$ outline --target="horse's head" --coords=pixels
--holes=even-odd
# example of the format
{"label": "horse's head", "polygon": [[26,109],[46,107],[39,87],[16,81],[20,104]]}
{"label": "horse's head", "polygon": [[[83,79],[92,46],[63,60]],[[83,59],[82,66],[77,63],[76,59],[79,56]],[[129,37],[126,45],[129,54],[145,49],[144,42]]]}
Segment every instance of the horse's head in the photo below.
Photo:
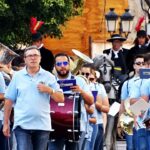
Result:
{"label": "horse's head", "polygon": [[110,61],[112,60],[108,58],[107,55],[103,55],[105,54],[97,56],[92,60],[94,61],[93,65],[96,69],[97,70],[100,72],[101,76],[100,78],[104,81],[103,82],[105,85],[107,93],[108,93],[110,89],[111,75],[112,70],[114,65],[112,61]]}
{"label": "horse's head", "polygon": [[93,64],[97,71],[98,70],[100,72],[104,81],[110,81],[111,75],[111,70],[112,70],[114,65],[112,61],[110,61],[112,60],[108,58],[107,55],[103,55],[105,54],[97,56],[93,59],[94,63],[95,64]]}

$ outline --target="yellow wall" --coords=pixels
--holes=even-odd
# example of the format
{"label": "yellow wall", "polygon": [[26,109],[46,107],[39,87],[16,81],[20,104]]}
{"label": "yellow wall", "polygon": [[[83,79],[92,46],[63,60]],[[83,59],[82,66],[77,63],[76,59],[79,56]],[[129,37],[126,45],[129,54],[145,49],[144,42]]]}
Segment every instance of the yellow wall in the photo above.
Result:
{"label": "yellow wall", "polygon": [[[84,53],[88,55],[90,55],[89,36],[91,36],[93,41],[102,42],[103,42],[110,36],[107,32],[106,30],[105,19],[105,14],[109,12],[109,8],[115,8],[115,12],[120,15],[123,14],[125,8],[128,8],[128,0],[106,0],[106,6],[104,3],[105,0],[85,0],[84,5],[84,7],[82,16],[78,16],[71,18],[67,23],[66,21],[65,27],[62,27],[63,35],[64,36],[60,39],[56,39],[48,38],[44,39],[44,43],[45,47],[51,50],[52,50],[53,54],[55,54],[59,52],[64,52],[70,55],[73,55],[71,49],[77,49]],[[105,6],[105,13],[104,10],[104,4]]]}

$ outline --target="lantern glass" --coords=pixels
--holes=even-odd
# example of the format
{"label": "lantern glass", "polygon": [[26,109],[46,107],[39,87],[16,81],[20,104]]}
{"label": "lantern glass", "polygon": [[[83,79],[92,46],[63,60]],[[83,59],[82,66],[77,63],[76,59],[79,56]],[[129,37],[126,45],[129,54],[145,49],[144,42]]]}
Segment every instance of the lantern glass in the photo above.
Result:
{"label": "lantern glass", "polygon": [[116,30],[116,20],[108,20],[106,21],[107,27],[107,31],[110,32],[115,32]]}
{"label": "lantern glass", "polygon": [[123,21],[123,19],[121,22],[122,26],[122,32],[131,32],[132,28],[132,25],[133,21],[129,20],[125,20]]}

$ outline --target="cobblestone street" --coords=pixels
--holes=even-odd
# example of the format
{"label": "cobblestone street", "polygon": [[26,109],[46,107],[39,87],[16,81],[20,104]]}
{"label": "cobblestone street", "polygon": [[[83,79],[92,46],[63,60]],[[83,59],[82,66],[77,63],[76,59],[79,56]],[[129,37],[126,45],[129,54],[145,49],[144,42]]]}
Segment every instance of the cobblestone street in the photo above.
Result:
{"label": "cobblestone street", "polygon": [[[126,150],[126,145],[125,141],[117,141],[116,150]],[[106,148],[103,149],[106,150]]]}

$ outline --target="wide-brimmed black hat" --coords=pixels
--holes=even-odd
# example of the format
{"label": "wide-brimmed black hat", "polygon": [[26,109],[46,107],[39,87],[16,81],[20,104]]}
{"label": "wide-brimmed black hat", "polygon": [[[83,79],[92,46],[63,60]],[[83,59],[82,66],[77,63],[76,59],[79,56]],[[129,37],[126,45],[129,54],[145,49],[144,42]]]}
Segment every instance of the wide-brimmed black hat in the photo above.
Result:
{"label": "wide-brimmed black hat", "polygon": [[146,37],[147,35],[145,30],[139,30],[137,33],[137,37]]}
{"label": "wide-brimmed black hat", "polygon": [[126,41],[126,38],[122,37],[118,34],[114,34],[110,37],[112,38],[107,39],[108,42],[113,42],[115,40]]}
{"label": "wide-brimmed black hat", "polygon": [[42,38],[42,34],[39,32],[32,34],[32,38],[31,36],[33,42],[36,41],[43,39]]}

